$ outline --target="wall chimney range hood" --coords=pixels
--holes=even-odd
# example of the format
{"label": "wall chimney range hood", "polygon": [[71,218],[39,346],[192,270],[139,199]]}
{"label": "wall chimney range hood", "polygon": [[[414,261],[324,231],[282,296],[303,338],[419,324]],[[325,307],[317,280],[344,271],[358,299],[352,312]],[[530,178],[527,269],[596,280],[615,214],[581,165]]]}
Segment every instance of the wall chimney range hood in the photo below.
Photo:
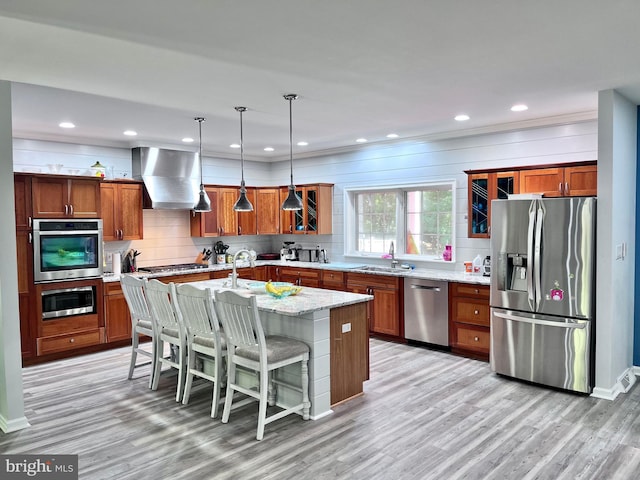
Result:
{"label": "wall chimney range hood", "polygon": [[198,152],[192,152],[163,149],[152,147],[137,147],[132,149],[132,174],[133,178],[144,182],[146,192],[143,208],[164,209],[192,209],[197,201],[200,181],[200,160]]}

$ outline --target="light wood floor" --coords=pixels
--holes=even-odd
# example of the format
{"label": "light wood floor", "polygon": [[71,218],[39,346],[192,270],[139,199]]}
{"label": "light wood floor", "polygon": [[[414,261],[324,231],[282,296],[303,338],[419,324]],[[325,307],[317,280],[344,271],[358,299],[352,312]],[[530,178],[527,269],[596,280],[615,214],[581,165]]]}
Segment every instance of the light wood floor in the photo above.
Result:
{"label": "light wood floor", "polygon": [[232,414],[229,425],[209,417],[210,389],[195,391],[188,407],[175,403],[175,376],[164,374],[157,392],[147,389],[147,367],[138,370],[135,380],[127,381],[129,349],[114,350],[24,369],[25,405],[31,428],[0,437],[0,453],[79,454],[80,479],[325,479],[615,479],[637,479],[640,471],[640,386],[612,402],[532,386],[491,374],[488,364],[422,348],[371,340],[371,380],[365,384],[365,395],[336,408],[334,414],[321,420],[304,422],[296,414],[266,426],[264,441],[255,441],[256,409],[252,406]]}

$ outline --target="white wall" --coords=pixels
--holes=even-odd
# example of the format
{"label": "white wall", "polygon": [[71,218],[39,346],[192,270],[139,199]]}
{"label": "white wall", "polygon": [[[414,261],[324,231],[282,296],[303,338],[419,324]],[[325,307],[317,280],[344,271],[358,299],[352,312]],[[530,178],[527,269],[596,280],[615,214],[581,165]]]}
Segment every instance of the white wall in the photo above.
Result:
{"label": "white wall", "polygon": [[[637,125],[637,106],[613,90],[608,90],[599,93],[599,108],[598,215],[597,239],[598,257],[597,267],[596,342],[596,387],[593,394],[606,398],[613,398],[626,388],[620,378],[632,378],[629,374],[633,359],[634,273],[635,257],[635,216]],[[617,247],[626,243],[626,259],[616,259]]]}
{"label": "white wall", "polygon": [[[456,138],[446,140],[401,142],[379,146],[365,146],[355,151],[303,159],[294,159],[294,183],[299,184],[319,182],[334,183],[333,235],[320,239],[334,261],[350,260],[343,258],[344,206],[343,192],[345,187],[403,183],[455,179],[457,185],[456,204],[456,263],[432,262],[420,266],[463,270],[462,262],[473,259],[478,253],[483,257],[490,254],[488,239],[467,239],[467,177],[463,170],[496,168],[597,160],[597,120],[578,123]],[[281,162],[275,165],[272,175],[277,183],[289,184],[289,162]],[[299,242],[300,236],[290,236]]]}
{"label": "white wall", "polygon": [[[6,254],[0,267],[0,431],[9,432],[26,427],[28,423],[24,415],[24,409],[21,367],[21,350],[17,276],[17,256]],[[0,81],[0,160],[0,204],[5,207],[0,209],[0,222],[3,227],[0,231],[0,242],[5,252],[16,252],[15,221],[15,207],[12,168],[12,148],[11,87],[9,82]]]}

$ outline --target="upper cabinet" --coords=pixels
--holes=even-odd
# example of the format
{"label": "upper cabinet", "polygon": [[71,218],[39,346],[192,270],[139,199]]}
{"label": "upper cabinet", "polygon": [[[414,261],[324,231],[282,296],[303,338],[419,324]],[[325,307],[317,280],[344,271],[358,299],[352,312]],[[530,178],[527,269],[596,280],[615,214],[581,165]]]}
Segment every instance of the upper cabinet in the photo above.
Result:
{"label": "upper cabinet", "polygon": [[134,240],[143,239],[143,189],[141,183],[131,182],[117,182],[105,181],[100,184],[101,212],[103,223],[103,241]]}
{"label": "upper cabinet", "polygon": [[220,236],[220,226],[217,206],[219,201],[218,198],[218,187],[205,186],[205,190],[211,202],[212,210],[209,212],[197,212],[191,211],[190,226],[192,237],[215,237]]}
{"label": "upper cabinet", "polygon": [[32,176],[32,193],[33,215],[36,218],[100,218],[100,178],[85,177],[77,178],[50,175],[52,176]]}
{"label": "upper cabinet", "polygon": [[520,171],[520,193],[541,193],[546,197],[581,196],[595,196],[597,193],[597,165],[587,165],[585,166],[572,166],[526,170]]}
{"label": "upper cabinet", "polygon": [[256,215],[256,233],[260,235],[269,234],[278,234],[280,231],[280,189],[276,187],[270,188],[264,188],[260,187],[255,190],[255,200],[254,207]]}
{"label": "upper cabinet", "polygon": [[233,209],[239,195],[239,187],[226,187],[204,186],[211,202],[211,211],[200,213],[192,212],[191,221],[191,236],[204,237],[232,236],[243,235],[256,235],[255,193],[256,189],[252,187],[247,187],[247,197],[254,206],[254,212],[238,212]]}
{"label": "upper cabinet", "polygon": [[491,201],[495,199],[507,199],[510,194],[539,193],[546,197],[579,196],[595,196],[597,192],[597,165],[594,161],[577,164],[569,164],[536,168],[520,167],[502,170],[480,171],[466,171],[468,178],[468,237],[473,238],[490,238]]}
{"label": "upper cabinet", "polygon": [[475,238],[488,238],[490,233],[490,225],[491,201],[495,199],[507,199],[509,194],[518,193],[519,175],[517,171],[510,171],[506,172],[476,173],[468,175],[468,203],[469,218],[468,227],[468,236]]}
{"label": "upper cabinet", "polygon": [[[303,207],[302,210],[292,211],[281,210],[281,216],[280,233],[307,234],[332,234],[332,214],[333,184],[316,184],[296,187],[296,192],[302,200]],[[280,192],[280,200],[282,204],[288,195],[288,187],[281,187]]]}

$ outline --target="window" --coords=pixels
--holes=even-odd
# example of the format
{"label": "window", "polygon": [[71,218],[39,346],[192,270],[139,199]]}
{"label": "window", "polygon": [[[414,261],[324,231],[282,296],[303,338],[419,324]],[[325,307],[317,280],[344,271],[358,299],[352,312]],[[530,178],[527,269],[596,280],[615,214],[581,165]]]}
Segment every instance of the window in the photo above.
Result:
{"label": "window", "polygon": [[453,245],[455,238],[455,181],[428,184],[345,190],[347,200],[346,217],[346,255],[371,256],[380,256],[388,253],[393,241],[396,255],[419,260],[439,260],[446,245]]}

